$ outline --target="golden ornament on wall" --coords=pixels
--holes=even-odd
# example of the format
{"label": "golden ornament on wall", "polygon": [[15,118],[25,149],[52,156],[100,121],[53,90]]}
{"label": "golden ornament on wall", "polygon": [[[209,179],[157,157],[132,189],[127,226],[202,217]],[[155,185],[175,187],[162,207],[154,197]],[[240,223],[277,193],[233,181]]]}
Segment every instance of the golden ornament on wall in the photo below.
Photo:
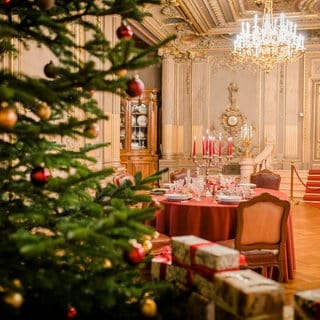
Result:
{"label": "golden ornament on wall", "polygon": [[236,83],[235,82],[231,82],[228,87],[229,95],[228,100],[229,98],[229,104],[225,111],[220,115],[220,122],[223,128],[230,136],[234,137],[238,136],[237,135],[240,131],[241,126],[246,122],[246,116],[242,114],[237,103],[237,99],[238,87]]}

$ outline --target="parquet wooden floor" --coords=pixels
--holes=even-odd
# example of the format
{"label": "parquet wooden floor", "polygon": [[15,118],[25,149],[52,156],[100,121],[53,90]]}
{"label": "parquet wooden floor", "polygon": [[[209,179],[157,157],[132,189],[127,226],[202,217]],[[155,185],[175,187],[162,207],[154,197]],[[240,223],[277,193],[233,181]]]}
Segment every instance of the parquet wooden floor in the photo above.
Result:
{"label": "parquet wooden floor", "polygon": [[320,288],[320,209],[302,202],[292,203],[292,213],[294,237],[294,241],[296,262],[295,278],[289,282],[284,284],[286,291],[286,304],[293,305],[293,294],[298,291]]}

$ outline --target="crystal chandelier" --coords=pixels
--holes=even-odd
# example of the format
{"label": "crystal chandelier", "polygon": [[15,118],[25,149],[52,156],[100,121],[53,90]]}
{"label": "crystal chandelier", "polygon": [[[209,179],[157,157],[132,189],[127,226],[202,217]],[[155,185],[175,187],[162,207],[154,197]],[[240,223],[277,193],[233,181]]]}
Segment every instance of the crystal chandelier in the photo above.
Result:
{"label": "crystal chandelier", "polygon": [[304,38],[302,35],[297,35],[296,25],[286,19],[284,14],[281,14],[279,18],[273,18],[273,5],[272,0],[264,0],[265,5],[263,18],[261,27],[258,26],[258,19],[256,14],[254,18],[254,24],[251,29],[250,22],[242,23],[242,29],[240,34],[238,34],[234,43],[234,48],[232,55],[235,60],[242,63],[247,62],[252,62],[257,64],[261,67],[263,71],[267,72],[271,71],[275,64],[279,64],[291,62],[296,60],[305,53]]}

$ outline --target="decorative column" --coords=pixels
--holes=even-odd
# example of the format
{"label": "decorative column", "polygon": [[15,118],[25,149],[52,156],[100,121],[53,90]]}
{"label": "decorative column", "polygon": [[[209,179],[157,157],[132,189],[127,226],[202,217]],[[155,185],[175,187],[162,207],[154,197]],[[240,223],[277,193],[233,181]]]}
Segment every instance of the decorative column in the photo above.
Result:
{"label": "decorative column", "polygon": [[[102,93],[97,93],[95,98],[97,99],[99,104],[109,118],[109,119],[101,124],[102,128],[101,133],[102,142],[110,142],[110,146],[103,148],[103,154],[101,154],[101,166],[110,166],[122,170],[122,167],[120,163],[120,98],[118,95],[107,92]],[[104,25],[102,27],[107,39],[109,40],[111,45],[114,45],[118,40],[116,36],[116,30],[119,26],[121,22],[121,18],[118,16],[111,16],[103,19],[101,22]],[[104,69],[110,67],[106,65],[101,65],[101,68]]]}
{"label": "decorative column", "polygon": [[241,128],[241,134],[240,138],[242,144],[245,149],[244,157],[240,163],[241,182],[246,183],[250,182],[250,174],[254,172],[254,168],[255,162],[251,155],[250,148],[252,143],[253,131],[252,126],[247,124],[244,124]]}
{"label": "decorative column", "polygon": [[241,182],[242,183],[249,183],[250,181],[250,176],[254,171],[254,169],[255,163],[253,158],[244,158],[239,162],[240,166],[240,172],[241,178],[240,176]]}
{"label": "decorative column", "polygon": [[174,58],[171,54],[170,50],[166,48],[162,48],[159,52],[159,55],[163,56],[162,65],[162,145],[160,146],[162,154],[162,159],[172,159],[174,151],[174,143],[178,140],[176,139],[175,124],[175,117],[176,119],[175,110],[176,110],[175,105],[175,63]]}

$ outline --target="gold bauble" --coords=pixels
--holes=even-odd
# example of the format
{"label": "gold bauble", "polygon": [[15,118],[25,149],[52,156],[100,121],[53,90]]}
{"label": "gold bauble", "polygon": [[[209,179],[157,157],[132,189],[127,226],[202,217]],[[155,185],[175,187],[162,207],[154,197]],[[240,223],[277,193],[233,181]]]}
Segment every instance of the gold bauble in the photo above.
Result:
{"label": "gold bauble", "polygon": [[22,286],[21,281],[19,279],[15,279],[12,281],[14,286],[18,288],[21,288]]}
{"label": "gold bauble", "polygon": [[116,72],[116,73],[118,77],[123,77],[127,74],[127,70],[125,69],[121,69]]}
{"label": "gold bauble", "polygon": [[103,265],[103,266],[105,269],[109,269],[112,268],[112,264],[110,260],[109,259],[105,259]]}
{"label": "gold bauble", "polygon": [[152,245],[153,247],[151,240],[144,240],[143,243],[143,247],[145,251],[145,253],[149,253],[152,249]]}
{"label": "gold bauble", "polygon": [[40,102],[36,110],[37,115],[43,120],[48,120],[51,116],[51,108],[44,102]]}
{"label": "gold bauble", "polygon": [[7,294],[4,299],[5,303],[9,304],[10,305],[15,308],[18,308],[23,304],[24,300],[23,296],[19,293],[15,292],[11,292]]}
{"label": "gold bauble", "polygon": [[157,312],[157,305],[153,299],[149,298],[145,298],[141,301],[140,305],[140,309],[142,314],[147,317],[151,317],[149,318],[156,316]]}
{"label": "gold bauble", "polygon": [[2,129],[9,130],[13,128],[16,123],[18,119],[18,117],[14,109],[10,107],[1,107],[0,110],[0,126]]}

